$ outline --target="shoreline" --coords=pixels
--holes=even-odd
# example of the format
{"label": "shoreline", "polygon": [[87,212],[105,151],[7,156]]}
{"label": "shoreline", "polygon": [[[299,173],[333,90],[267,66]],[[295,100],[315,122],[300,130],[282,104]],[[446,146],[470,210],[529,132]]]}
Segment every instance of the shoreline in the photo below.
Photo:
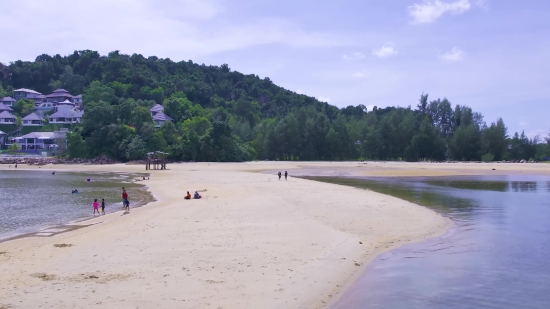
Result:
{"label": "shoreline", "polygon": [[[252,162],[248,163],[216,163],[170,164],[167,171],[151,171],[150,190],[157,200],[133,211],[130,216],[116,216],[100,224],[46,238],[31,238],[0,243],[0,261],[10,285],[0,284],[0,305],[15,305],[17,300],[30,304],[43,301],[51,295],[56,302],[67,301],[45,283],[30,276],[34,272],[50,274],[56,278],[55,283],[68,290],[87,294],[88,300],[70,301],[70,306],[93,307],[92,299],[98,299],[88,289],[103,279],[84,280],[77,274],[84,273],[103,278],[118,278],[107,280],[109,304],[123,308],[133,308],[137,305],[158,305],[163,307],[194,308],[212,307],[237,308],[328,308],[362,275],[369,264],[381,254],[403,245],[443,235],[451,225],[450,220],[424,207],[371,191],[293,178],[293,174],[303,167],[340,173],[340,169],[356,170],[357,162],[322,163],[288,162]],[[55,169],[85,172],[105,168],[120,172],[135,172],[143,166],[114,165],[92,166],[88,165],[64,166],[55,165]],[[202,200],[184,202],[182,198],[185,191],[199,190],[208,188]],[[289,182],[278,182],[275,175],[258,172],[275,169],[290,170]],[[133,289],[147,286],[158,295],[147,292],[137,296],[123,288]],[[16,287],[29,289],[28,294],[6,297]],[[391,168],[405,171],[425,167],[408,164]],[[54,241],[75,245],[64,249],[51,248]],[[94,256],[101,256],[106,265],[98,270]],[[368,168],[370,174],[381,173],[378,167]],[[32,258],[35,254],[42,259]]]}
{"label": "shoreline", "polygon": [[[69,220],[69,221],[61,223],[53,223],[42,226],[30,231],[22,232],[15,232],[10,235],[11,231],[5,236],[0,236],[0,243],[6,242],[22,238],[31,237],[51,237],[63,233],[67,233],[79,228],[82,228],[93,225],[98,223],[93,223],[87,224],[87,222],[102,217],[125,212],[121,209],[99,216],[87,216]],[[146,184],[141,184],[141,180],[131,176],[150,175],[147,173],[119,173],[127,176],[127,179],[113,178],[111,179],[114,181],[121,184],[136,184],[140,186],[137,191],[145,192],[144,199],[139,200],[132,209],[143,207],[157,200]],[[101,175],[116,176],[115,172],[103,171],[88,171],[82,174],[89,175]],[[24,168],[19,168],[16,170],[28,171],[35,171],[38,169],[28,168],[34,165],[24,165]],[[77,170],[65,170],[60,172],[77,174],[82,171]],[[41,169],[39,170],[48,171],[52,171],[56,169]],[[48,233],[51,235],[39,235],[44,233]],[[12,171],[16,169],[8,168],[7,170]],[[56,232],[50,233],[49,230],[55,230]]]}

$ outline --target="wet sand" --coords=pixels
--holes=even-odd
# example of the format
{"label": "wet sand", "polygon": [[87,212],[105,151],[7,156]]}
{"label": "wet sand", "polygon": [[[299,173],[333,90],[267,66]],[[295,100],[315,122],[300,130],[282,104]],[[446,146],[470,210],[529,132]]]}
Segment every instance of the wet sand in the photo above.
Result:
{"label": "wet sand", "polygon": [[[17,239],[0,244],[0,306],[12,306],[16,308],[90,308],[99,306],[125,308],[325,308],[335,301],[377,255],[400,245],[442,235],[450,225],[449,220],[426,208],[395,198],[370,191],[294,178],[293,175],[350,175],[365,173],[372,175],[432,175],[470,173],[492,173],[491,165],[449,164],[363,163],[354,162],[327,163],[252,162],[248,163],[210,163],[168,164],[168,171],[151,171],[151,180],[144,181],[157,200],[126,215],[115,213],[93,219],[85,223],[94,225],[49,237]],[[41,169],[83,171],[145,172],[144,166],[118,165],[49,166]],[[498,172],[521,173],[535,168],[535,164],[495,165]],[[288,181],[278,180],[274,174],[260,173],[266,170],[288,170],[291,176]],[[186,191],[203,190],[201,200],[183,200]],[[550,165],[536,164],[537,172],[550,173]],[[37,169],[20,164],[19,168]]]}

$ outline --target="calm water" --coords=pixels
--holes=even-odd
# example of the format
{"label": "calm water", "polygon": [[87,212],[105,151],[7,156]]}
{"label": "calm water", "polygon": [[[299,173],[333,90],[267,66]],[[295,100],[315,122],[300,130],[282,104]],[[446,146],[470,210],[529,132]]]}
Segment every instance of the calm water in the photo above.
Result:
{"label": "calm water", "polygon": [[380,256],[334,307],[334,309],[373,308],[407,309],[412,308],[531,308],[550,309],[550,177],[501,176],[495,177],[397,178],[388,179],[322,178],[323,181],[365,188],[391,195],[428,207],[445,214],[455,222],[455,227],[444,237],[402,247]]}
{"label": "calm water", "polygon": [[[0,239],[6,238],[23,233],[32,232],[53,225],[64,224],[81,219],[90,218],[93,212],[92,203],[96,197],[100,202],[103,197],[106,202],[106,213],[117,211],[122,209],[121,196],[121,186],[126,187],[132,203],[132,207],[141,205],[153,199],[149,192],[142,190],[143,186],[129,182],[138,175],[120,174],[88,174],[56,172],[55,176],[49,171],[35,171],[13,170],[11,171],[0,171]],[[79,194],[71,194],[72,189],[79,189]],[[85,180],[91,178],[90,183]]]}

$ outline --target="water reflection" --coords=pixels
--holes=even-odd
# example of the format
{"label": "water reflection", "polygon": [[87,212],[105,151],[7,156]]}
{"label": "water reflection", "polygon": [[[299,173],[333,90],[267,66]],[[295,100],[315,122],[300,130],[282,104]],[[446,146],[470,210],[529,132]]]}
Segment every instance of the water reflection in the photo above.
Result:
{"label": "water reflection", "polygon": [[442,212],[456,223],[456,228],[444,237],[402,247],[380,256],[366,273],[342,298],[333,309],[366,308],[508,308],[550,308],[550,206],[550,178],[519,176],[493,177],[393,178],[315,178],[322,181],[354,186],[392,195]]}

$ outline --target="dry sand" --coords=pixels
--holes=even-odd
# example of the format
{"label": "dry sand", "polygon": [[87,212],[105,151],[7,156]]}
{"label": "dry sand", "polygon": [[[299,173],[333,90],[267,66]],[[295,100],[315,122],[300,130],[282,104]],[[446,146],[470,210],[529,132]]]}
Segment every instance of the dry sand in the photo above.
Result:
{"label": "dry sand", "polygon": [[[450,225],[449,220],[423,207],[395,198],[370,191],[294,178],[279,181],[274,174],[257,173],[263,170],[289,170],[290,174],[327,175],[437,175],[503,173],[550,173],[550,165],[442,164],[358,163],[307,163],[255,162],[239,164],[171,164],[168,171],[151,171],[151,180],[145,181],[158,201],[124,215],[120,212],[89,220],[96,225],[49,237],[19,239],[0,243],[0,308],[311,308],[325,308],[335,301],[344,289],[350,285],[376,255],[399,245],[443,234]],[[41,169],[91,171],[145,172],[143,166],[112,165],[106,166],[46,166]],[[202,200],[183,200],[186,191],[204,190]],[[20,169],[38,169],[21,165]]]}

